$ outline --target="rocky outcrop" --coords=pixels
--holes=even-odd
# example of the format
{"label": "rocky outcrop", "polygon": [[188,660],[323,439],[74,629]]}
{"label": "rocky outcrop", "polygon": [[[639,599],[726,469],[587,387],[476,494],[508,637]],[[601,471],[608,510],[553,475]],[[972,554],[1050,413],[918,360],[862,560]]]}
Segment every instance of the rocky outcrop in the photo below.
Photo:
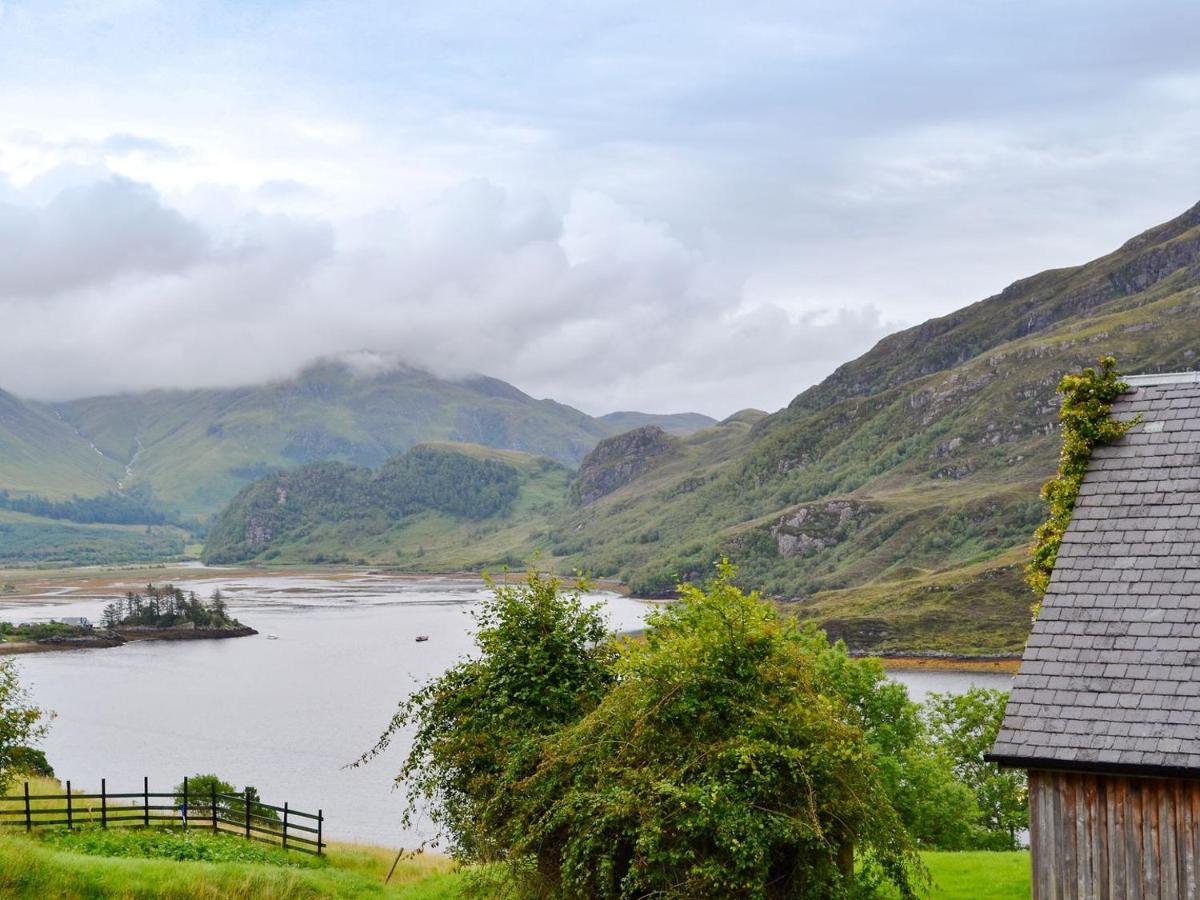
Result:
{"label": "rocky outcrop", "polygon": [[586,506],[615,491],[680,452],[681,440],[669,435],[658,426],[645,426],[601,441],[584,459],[571,486],[571,498],[576,504]]}
{"label": "rocky outcrop", "polygon": [[833,500],[829,502],[810,504],[793,509],[778,519],[769,529],[770,536],[774,538],[779,555],[788,558],[819,552],[841,543],[870,512],[867,506],[855,500]]}

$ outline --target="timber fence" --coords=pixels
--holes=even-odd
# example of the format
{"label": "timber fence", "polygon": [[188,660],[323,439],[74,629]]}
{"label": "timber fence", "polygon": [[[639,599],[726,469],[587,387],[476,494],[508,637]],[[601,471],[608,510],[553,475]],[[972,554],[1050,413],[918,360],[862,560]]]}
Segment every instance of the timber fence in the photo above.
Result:
{"label": "timber fence", "polygon": [[149,791],[149,779],[144,777],[142,791],[115,793],[107,792],[106,779],[102,779],[100,793],[73,792],[68,780],[63,794],[30,793],[29,781],[24,782],[23,793],[0,796],[0,826],[24,827],[27,832],[37,827],[65,825],[69,827],[171,826],[237,834],[249,839],[279,845],[287,849],[321,856],[326,845],[323,839],[323,810],[312,813],[291,808],[286,801],[282,807],[264,803],[251,793],[233,794],[218,792],[211,784],[207,790],[190,791],[187,778],[183,779],[182,792],[157,793]]}

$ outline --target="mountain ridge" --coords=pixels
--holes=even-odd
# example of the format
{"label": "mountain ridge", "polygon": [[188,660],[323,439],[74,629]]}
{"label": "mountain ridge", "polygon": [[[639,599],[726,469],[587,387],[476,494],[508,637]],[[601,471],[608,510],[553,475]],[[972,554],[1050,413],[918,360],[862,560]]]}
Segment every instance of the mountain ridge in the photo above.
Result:
{"label": "mountain ridge", "polygon": [[[739,577],[859,648],[879,651],[1012,653],[1019,650],[1027,632],[1031,599],[1019,574],[1031,532],[1045,514],[1038,487],[1055,472],[1058,450],[1056,385],[1063,374],[1111,353],[1128,372],[1195,368],[1200,334],[1200,205],[1090,262],[1033,275],[962,309],[890,336],[772,415],[745,412],[681,438],[608,441],[600,444],[587,504],[570,500],[589,487],[587,464],[526,533],[510,528],[508,545],[494,545],[497,559],[531,558],[564,572],[580,567],[652,595],[671,590],[677,580],[704,578],[719,555],[729,555],[739,566]],[[421,568],[401,532],[388,547],[400,567]],[[292,560],[305,561],[303,540],[288,545]]]}

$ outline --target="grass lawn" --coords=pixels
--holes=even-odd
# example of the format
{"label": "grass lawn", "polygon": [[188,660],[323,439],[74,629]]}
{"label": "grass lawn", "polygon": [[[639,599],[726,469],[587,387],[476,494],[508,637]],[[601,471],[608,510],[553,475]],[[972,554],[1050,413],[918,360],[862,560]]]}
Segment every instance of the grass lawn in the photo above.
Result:
{"label": "grass lawn", "polygon": [[936,900],[1027,900],[1031,895],[1029,853],[1022,852],[930,852],[921,854],[933,881],[930,897]]}
{"label": "grass lawn", "polygon": [[[247,900],[282,900],[286,898],[396,898],[400,900],[448,900],[459,895],[460,878],[449,859],[433,856],[402,860],[388,888],[382,884],[394,855],[384,848],[332,844],[324,861],[273,850],[248,856],[258,861],[241,861],[243,848],[256,847],[235,836],[188,835],[183,852],[192,853],[199,842],[208,861],[147,856],[147,845],[160,845],[149,852],[180,850],[178,833],[152,836],[140,829],[111,829],[103,835],[89,834],[89,829],[70,835],[51,833],[29,837],[15,830],[0,834],[0,896],[7,898],[183,898]],[[137,855],[106,855],[128,851]]]}

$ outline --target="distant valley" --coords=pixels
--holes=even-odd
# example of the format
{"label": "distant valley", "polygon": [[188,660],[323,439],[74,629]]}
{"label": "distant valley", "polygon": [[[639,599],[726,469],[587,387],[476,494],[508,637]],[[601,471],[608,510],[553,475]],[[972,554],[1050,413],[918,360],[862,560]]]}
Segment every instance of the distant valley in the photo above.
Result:
{"label": "distant valley", "polygon": [[487,378],[452,383],[410,368],[365,378],[333,363],[316,366],[288,383],[225,391],[176,391],[44,405],[0,394],[0,490],[61,501],[148,486],[153,502],[178,519],[152,525],[77,523],[0,509],[0,558],[22,528],[94,529],[117,541],[198,543],[212,513],[203,553],[209,561],[363,564],[417,572],[519,566],[530,560],[561,571],[582,568],[652,594],[670,590],[676,579],[703,577],[719,554],[737,561],[741,578],[859,647],[908,652],[1005,653],[1020,649],[1028,626],[1030,598],[1019,575],[1030,533],[1044,513],[1037,487],[1054,472],[1058,448],[1056,385],[1061,374],[1111,352],[1127,373],[1195,368],[1200,334],[1200,211],[1199,206],[1086,265],[1043,272],[947,316],[892,335],[771,415],[750,409],[719,422],[692,414],[668,417],[623,413],[597,418]]}

